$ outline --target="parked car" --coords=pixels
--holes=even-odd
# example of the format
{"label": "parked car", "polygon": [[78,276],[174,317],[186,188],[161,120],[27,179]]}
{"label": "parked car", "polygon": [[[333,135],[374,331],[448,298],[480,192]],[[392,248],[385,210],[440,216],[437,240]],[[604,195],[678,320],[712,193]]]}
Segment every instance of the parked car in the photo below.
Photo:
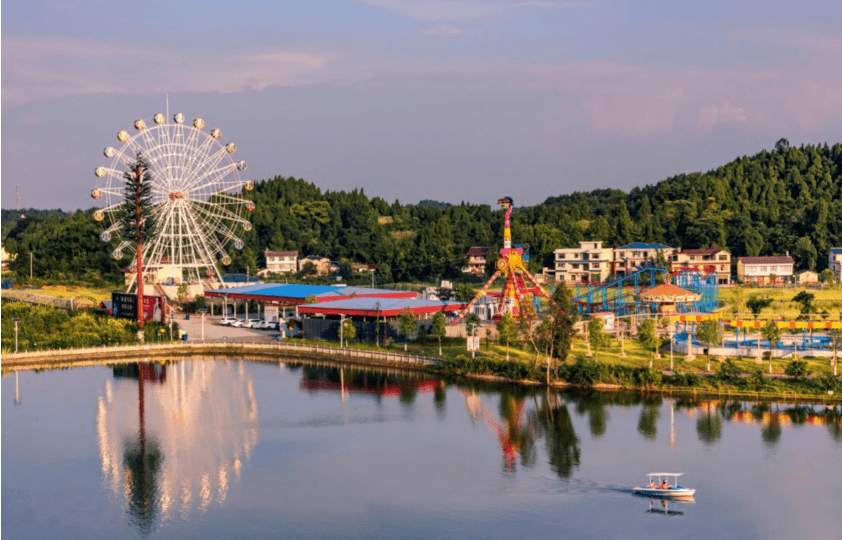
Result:
{"label": "parked car", "polygon": [[262,321],[263,320],[255,318],[251,318],[249,319],[245,319],[243,325],[241,325],[245,328],[259,328],[259,326]]}
{"label": "parked car", "polygon": [[236,319],[231,324],[232,327],[244,327],[247,320],[243,319]]}
{"label": "parked car", "polygon": [[218,323],[219,324],[225,326],[231,326],[237,319],[230,317],[225,317],[221,318]]}
{"label": "parked car", "polygon": [[271,328],[271,323],[261,319],[256,322],[256,323],[252,325],[252,328],[257,329],[266,330]]}

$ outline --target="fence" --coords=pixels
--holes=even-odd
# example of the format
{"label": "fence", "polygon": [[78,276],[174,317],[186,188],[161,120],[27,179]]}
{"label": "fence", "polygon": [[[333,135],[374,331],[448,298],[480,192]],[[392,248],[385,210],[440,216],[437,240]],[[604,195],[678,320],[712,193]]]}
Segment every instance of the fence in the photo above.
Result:
{"label": "fence", "polygon": [[187,356],[207,353],[236,354],[250,353],[259,354],[272,354],[337,359],[367,363],[398,365],[410,367],[427,367],[437,365],[440,360],[436,358],[381,351],[364,350],[334,346],[290,343],[283,342],[269,343],[171,343],[156,345],[150,344],[107,347],[94,347],[4,354],[2,360],[2,368],[23,368],[36,364],[40,365],[53,363],[58,364],[95,359],[102,363],[107,363],[117,359],[147,356],[163,356],[170,355]]}

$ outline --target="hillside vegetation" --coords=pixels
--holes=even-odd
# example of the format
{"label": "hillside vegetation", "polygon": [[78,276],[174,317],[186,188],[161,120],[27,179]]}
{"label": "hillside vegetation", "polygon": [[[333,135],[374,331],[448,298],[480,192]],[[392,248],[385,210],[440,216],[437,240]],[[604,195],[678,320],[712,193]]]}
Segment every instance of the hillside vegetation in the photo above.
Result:
{"label": "hillside vegetation", "polygon": [[[627,193],[619,190],[603,190],[552,197],[537,206],[517,208],[513,216],[513,239],[530,247],[533,271],[552,264],[552,251],[588,239],[603,239],[613,247],[633,241],[660,242],[677,247],[700,248],[715,244],[730,249],[734,256],[792,253],[799,267],[822,270],[827,264],[827,249],[842,245],[842,144],[792,147],[782,138],[773,150],[742,157],[706,173],[681,174]],[[244,196],[257,202],[251,217],[254,228],[244,235],[245,249],[234,253],[229,271],[254,271],[264,266],[263,250],[298,250],[301,255],[325,255],[334,260],[376,263],[378,283],[417,280],[426,281],[459,276],[466,250],[473,245],[499,247],[502,236],[502,211],[496,207],[496,197],[518,193],[488,194],[489,204],[449,204],[428,200],[416,205],[391,204],[378,197],[370,198],[363,191],[327,192],[304,180],[280,176],[260,182]],[[109,247],[97,238],[102,227],[91,221],[89,211],[67,215],[32,216],[17,222],[6,240],[7,249],[20,255],[12,266],[20,278],[29,274],[29,250],[35,250],[35,276],[87,280],[100,278],[111,281],[119,279],[119,267],[129,262],[109,259]],[[445,200],[447,193],[429,194]]]}

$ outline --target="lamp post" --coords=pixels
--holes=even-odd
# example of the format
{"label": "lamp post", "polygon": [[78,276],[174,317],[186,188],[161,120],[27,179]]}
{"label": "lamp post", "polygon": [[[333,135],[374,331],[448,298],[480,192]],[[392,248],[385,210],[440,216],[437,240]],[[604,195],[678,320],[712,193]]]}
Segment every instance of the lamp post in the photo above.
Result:
{"label": "lamp post", "polygon": [[14,319],[13,320],[14,324],[15,338],[15,353],[19,352],[18,351],[18,339],[19,325],[20,319],[16,318]]}
{"label": "lamp post", "polygon": [[674,371],[674,359],[673,348],[674,338],[675,332],[674,334],[674,330],[671,326],[670,331],[670,372],[673,373]]}
{"label": "lamp post", "polygon": [[206,310],[202,309],[200,312],[201,316],[201,339],[203,343],[205,340],[205,329],[204,325]]}

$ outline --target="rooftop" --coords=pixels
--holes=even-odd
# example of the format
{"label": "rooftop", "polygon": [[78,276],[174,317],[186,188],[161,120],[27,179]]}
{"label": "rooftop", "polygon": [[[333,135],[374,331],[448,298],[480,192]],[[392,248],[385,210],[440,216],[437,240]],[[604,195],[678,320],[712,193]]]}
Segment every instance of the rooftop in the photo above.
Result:
{"label": "rooftop", "polygon": [[746,257],[741,257],[737,260],[745,264],[794,264],[792,257],[788,256],[768,256]]}
{"label": "rooftop", "polygon": [[631,249],[653,249],[657,250],[670,249],[674,249],[669,246],[663,245],[665,244],[655,243],[634,242],[614,249],[622,249],[626,250]]}

